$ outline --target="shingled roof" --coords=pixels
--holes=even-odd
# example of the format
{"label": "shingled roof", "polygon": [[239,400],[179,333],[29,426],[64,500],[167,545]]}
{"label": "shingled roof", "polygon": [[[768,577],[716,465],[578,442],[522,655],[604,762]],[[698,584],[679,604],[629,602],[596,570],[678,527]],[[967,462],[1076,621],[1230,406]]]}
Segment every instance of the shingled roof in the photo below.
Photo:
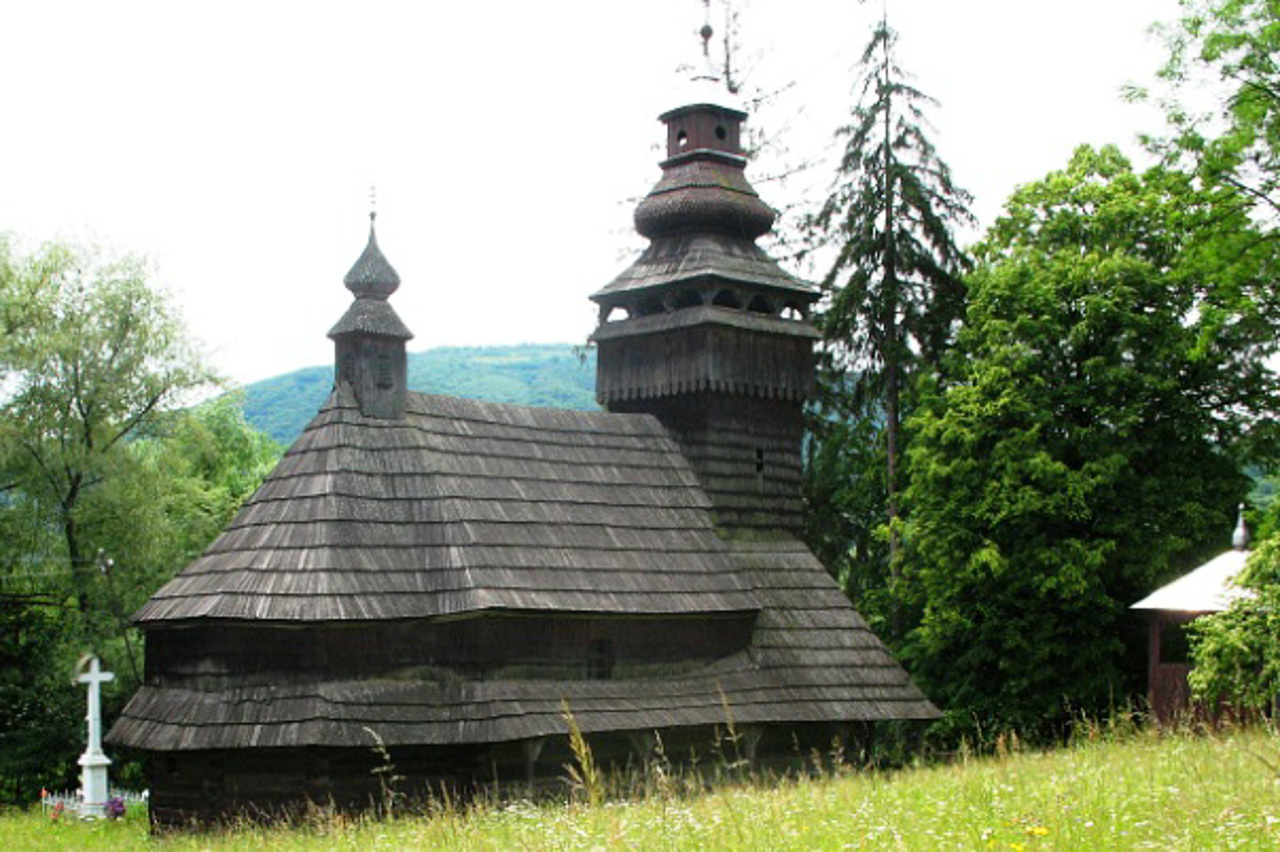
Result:
{"label": "shingled roof", "polygon": [[685,458],[661,425],[652,417],[528,408],[410,393],[404,419],[385,420],[364,416],[348,389],[335,392],[264,483],[204,554],[154,595],[135,617],[141,625],[191,619],[244,619],[292,622],[426,618],[497,609],[634,614],[753,611],[760,605],[740,579],[712,525],[707,500]]}
{"label": "shingled roof", "polygon": [[853,609],[808,549],[799,542],[727,544],[723,550],[763,606],[748,649],[697,671],[658,680],[463,680],[449,676],[409,679],[376,678],[279,685],[258,685],[210,691],[143,686],[111,733],[113,742],[163,751],[282,746],[369,746],[369,726],[389,745],[433,745],[498,742],[564,733],[563,702],[568,701],[581,728],[587,733],[723,724],[727,707],[737,723],[840,722],[935,718],[939,715]]}

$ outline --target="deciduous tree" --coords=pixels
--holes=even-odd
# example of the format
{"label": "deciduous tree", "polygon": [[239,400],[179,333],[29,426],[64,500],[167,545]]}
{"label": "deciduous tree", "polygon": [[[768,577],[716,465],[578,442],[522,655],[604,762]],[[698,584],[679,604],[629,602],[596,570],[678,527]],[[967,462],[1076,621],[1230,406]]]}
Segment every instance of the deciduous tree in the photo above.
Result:
{"label": "deciduous tree", "polygon": [[0,707],[0,803],[29,803],[42,786],[71,783],[84,707],[82,693],[69,683],[73,662],[87,649],[99,654],[118,676],[103,698],[107,715],[137,686],[143,661],[126,625],[128,616],[146,597],[206,546],[275,461],[279,449],[245,423],[237,399],[223,398],[189,410],[179,409],[184,393],[206,384],[211,376],[188,344],[171,304],[145,284],[145,267],[135,259],[108,261],[91,249],[53,244],[25,257],[0,239],[0,499]]}
{"label": "deciduous tree", "polygon": [[1273,711],[1280,691],[1280,540],[1274,537],[1262,543],[1252,555],[1239,581],[1251,594],[1235,601],[1226,611],[1199,618],[1190,627],[1192,658],[1195,665],[1188,678],[1196,698],[1212,707],[1223,703],[1233,707],[1255,711]]}
{"label": "deciduous tree", "polygon": [[1070,707],[1097,713],[1140,687],[1142,647],[1136,624],[1124,619],[1126,606],[1215,547],[1247,485],[1234,449],[1270,430],[1277,397],[1276,377],[1266,363],[1277,347],[1276,249],[1248,216],[1248,200],[1230,186],[1204,187],[1192,176],[1160,167],[1139,176],[1116,148],[1080,148],[1065,170],[1018,189],[978,250],[979,266],[970,278],[970,305],[945,387],[938,390],[913,420],[906,585],[923,613],[907,647],[908,662],[957,730],[1008,727],[1047,734],[1058,729]]}
{"label": "deciduous tree", "polygon": [[145,264],[136,258],[107,259],[98,249],[53,243],[28,256],[17,256],[8,241],[0,241],[0,313],[6,333],[0,343],[0,375],[5,387],[0,403],[0,443],[7,489],[17,492],[62,534],[58,556],[70,571],[78,607],[85,612],[96,545],[83,531],[82,507],[86,496],[130,463],[125,445],[144,433],[163,411],[181,402],[185,393],[208,384],[213,377],[194,352],[168,299],[147,284]]}
{"label": "deciduous tree", "polygon": [[[1170,55],[1159,75],[1176,86],[1174,95],[1163,102],[1173,134],[1154,142],[1172,160],[1189,159],[1205,179],[1229,183],[1253,202],[1260,212],[1274,222],[1280,211],[1280,62],[1280,5],[1270,0],[1180,0],[1181,17],[1163,28]],[[1205,89],[1218,95],[1208,110],[1201,106]]]}

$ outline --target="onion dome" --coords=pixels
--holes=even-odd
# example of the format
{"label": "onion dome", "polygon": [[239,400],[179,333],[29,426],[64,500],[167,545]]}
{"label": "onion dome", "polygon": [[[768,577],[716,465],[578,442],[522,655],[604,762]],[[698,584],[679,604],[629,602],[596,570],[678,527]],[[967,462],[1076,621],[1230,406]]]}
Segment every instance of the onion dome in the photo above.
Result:
{"label": "onion dome", "polygon": [[375,214],[371,212],[368,242],[362,254],[344,278],[344,284],[356,297],[328,335],[335,343],[335,388],[346,384],[354,394],[362,413],[374,418],[395,419],[403,417],[407,395],[407,366],[406,343],[413,335],[397,315],[387,298],[399,287],[399,277],[378,247],[374,227]]}
{"label": "onion dome", "polygon": [[638,206],[634,218],[637,231],[643,236],[650,238],[693,232],[722,232],[753,240],[769,232],[776,217],[774,211],[758,197],[743,174],[744,158],[720,151],[701,149],[678,155],[662,163],[664,174],[658,183]]}
{"label": "onion dome", "polygon": [[374,224],[376,213],[370,212],[370,229],[368,242],[362,254],[343,279],[345,286],[358,298],[386,299],[399,288],[400,278],[378,247]]}

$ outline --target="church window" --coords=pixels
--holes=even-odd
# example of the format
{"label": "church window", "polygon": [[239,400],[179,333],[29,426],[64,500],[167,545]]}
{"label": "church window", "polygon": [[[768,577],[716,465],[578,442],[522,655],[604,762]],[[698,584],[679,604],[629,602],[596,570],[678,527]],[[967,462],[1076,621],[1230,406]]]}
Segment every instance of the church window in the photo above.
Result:
{"label": "church window", "polygon": [[588,647],[587,662],[587,678],[595,680],[612,679],[615,660],[614,643],[608,639],[598,639],[591,642]]}
{"label": "church window", "polygon": [[392,377],[392,369],[390,356],[386,355],[379,355],[377,359],[376,388],[384,390],[389,389],[393,386]]}

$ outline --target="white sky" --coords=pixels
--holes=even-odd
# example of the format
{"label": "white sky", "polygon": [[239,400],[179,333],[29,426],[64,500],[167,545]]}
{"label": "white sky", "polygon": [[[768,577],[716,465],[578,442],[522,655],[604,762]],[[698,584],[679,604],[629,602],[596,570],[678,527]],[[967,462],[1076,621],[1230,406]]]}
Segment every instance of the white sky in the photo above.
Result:
{"label": "white sky", "polygon": [[[409,348],[535,342],[584,342],[595,322],[588,295],[615,277],[640,242],[629,230],[632,205],[657,179],[662,131],[655,115],[673,105],[677,64],[696,56],[701,0],[572,0],[453,2],[90,2],[0,0],[0,80],[4,81],[0,160],[0,227],[29,245],[51,237],[94,240],[151,258],[219,370],[236,381],[250,381],[332,359],[326,333],[350,302],[340,280],[365,246],[369,185],[377,185],[379,243],[403,280],[391,303],[416,336]],[[931,113],[935,143],[959,183],[974,193],[981,225],[989,225],[1012,188],[1062,166],[1078,143],[1118,142],[1136,156],[1136,132],[1160,130],[1158,115],[1120,101],[1122,84],[1149,81],[1163,54],[1148,26],[1176,16],[1176,0],[892,0],[891,21],[900,32],[901,62],[942,106]],[[741,24],[748,50],[762,54],[753,78],[765,86],[794,81],[777,114],[791,116],[783,141],[797,159],[830,154],[832,130],[847,117],[853,68],[881,6],[844,0],[746,0]],[[767,201],[782,204],[770,186],[758,186]]]}

